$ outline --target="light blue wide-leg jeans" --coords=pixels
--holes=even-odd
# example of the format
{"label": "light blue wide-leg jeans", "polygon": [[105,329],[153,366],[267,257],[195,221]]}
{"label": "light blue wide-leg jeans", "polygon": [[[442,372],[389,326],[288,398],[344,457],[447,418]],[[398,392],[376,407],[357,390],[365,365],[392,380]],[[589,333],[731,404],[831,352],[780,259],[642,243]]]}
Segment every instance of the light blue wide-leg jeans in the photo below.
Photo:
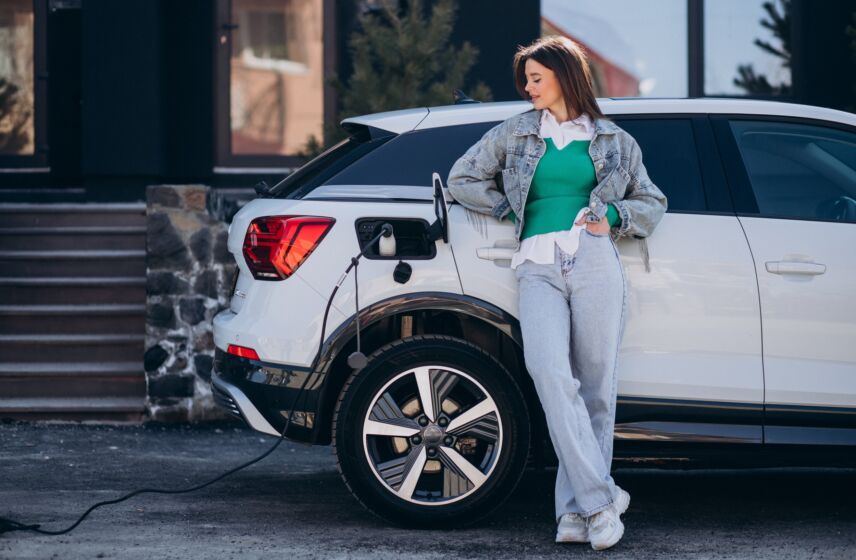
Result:
{"label": "light blue wide-leg jeans", "polygon": [[614,241],[607,235],[601,236],[582,230],[578,249],[572,257],[556,246],[554,264],[538,264],[527,260],[517,267],[520,318],[525,362],[545,413],[550,437],[559,460],[555,491],[556,519],[571,511],[588,517],[610,506],[617,494],[610,470],[612,460],[617,384],[618,349],[623,332],[627,289],[623,270]]}

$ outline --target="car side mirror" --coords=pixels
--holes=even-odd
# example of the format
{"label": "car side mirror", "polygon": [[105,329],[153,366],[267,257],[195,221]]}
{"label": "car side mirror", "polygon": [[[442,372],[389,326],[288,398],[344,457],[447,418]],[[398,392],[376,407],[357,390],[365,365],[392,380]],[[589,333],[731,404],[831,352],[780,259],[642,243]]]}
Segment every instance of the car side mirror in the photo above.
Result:
{"label": "car side mirror", "polygon": [[428,227],[429,240],[433,241],[441,239],[448,244],[448,202],[440,174],[435,171],[432,175],[434,211],[435,211],[436,221]]}

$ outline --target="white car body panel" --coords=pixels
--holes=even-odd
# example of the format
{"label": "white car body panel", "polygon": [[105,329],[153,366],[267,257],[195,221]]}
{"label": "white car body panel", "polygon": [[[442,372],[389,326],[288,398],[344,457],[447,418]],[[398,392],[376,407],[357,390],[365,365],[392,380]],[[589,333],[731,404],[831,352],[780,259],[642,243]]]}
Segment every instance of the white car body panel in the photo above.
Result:
{"label": "white car body panel", "polygon": [[762,404],[764,398],[761,353],[761,331],[756,280],[748,245],[736,218],[731,216],[671,213],[666,215],[648,240],[651,271],[645,272],[637,240],[621,239],[618,245],[625,271],[628,291],[626,326],[619,357],[619,395],[627,396]]}
{"label": "white car body panel", "polygon": [[505,253],[510,254],[518,244],[514,236],[514,227],[509,220],[498,221],[493,217],[471,211],[458,204],[452,204],[449,213],[449,240],[454,253],[461,279],[464,294],[485,301],[502,309],[518,318],[517,286],[514,272],[510,267],[510,260],[500,261],[482,260],[477,255],[478,250],[505,247]]}
{"label": "white car body panel", "polygon": [[[230,343],[254,349],[262,361],[276,363],[288,363],[308,366],[317,351],[321,333],[321,324],[327,299],[300,278],[293,276],[284,282],[289,282],[288,288],[283,290],[282,282],[258,281],[243,282],[244,287],[248,285],[245,298],[236,294],[232,300],[241,299],[245,301],[238,313],[230,309],[220,313],[214,317],[214,342],[217,347],[225,350]],[[340,323],[345,317],[335,309],[331,309],[329,323]],[[245,274],[251,276],[248,270]]]}
{"label": "white car body panel", "polygon": [[[766,399],[768,404],[787,405],[850,407],[856,406],[856,224],[763,218],[740,217],[753,251],[760,290],[763,329]],[[825,266],[825,272],[815,275],[771,273],[766,264],[786,261],[812,263]]]}
{"label": "white car body panel", "polygon": [[429,109],[423,107],[377,113],[343,120],[342,124],[351,122],[390,131],[396,133],[402,133],[412,130],[422,122],[426,118],[429,113]]}
{"label": "white car body panel", "polygon": [[[748,245],[736,217],[671,213],[666,215],[648,241],[651,258],[651,272],[644,271],[638,244],[634,239],[621,239],[618,244],[628,288],[626,325],[619,358],[619,395],[626,396],[763,404],[763,375],[761,357],[761,331],[756,278]],[[516,246],[512,222],[476,214],[455,204],[450,214],[450,237],[465,294],[494,304],[518,317],[516,278],[508,260],[489,260],[476,256],[479,249],[499,249]]]}
{"label": "white car body panel", "polygon": [[[234,316],[215,320],[216,344],[222,348],[231,343],[253,348],[264,361],[308,367],[317,353],[324,310],[330,294],[355,255],[360,251],[354,225],[357,219],[365,217],[420,218],[432,224],[435,219],[433,205],[424,203],[332,202],[319,200],[257,199],[247,204],[234,216],[228,247],[240,264],[241,272],[237,289],[247,293],[241,306],[232,305]],[[254,281],[242,255],[243,239],[248,226],[257,216],[298,215],[335,217],[336,222],[323,240],[292,277],[281,281]],[[440,292],[461,295],[461,285],[450,246],[441,242],[436,244],[437,256],[429,260],[407,259],[412,269],[411,279],[405,284],[393,282],[392,273],[399,260],[361,259],[358,266],[359,284],[359,301],[361,308],[392,297],[415,292]],[[333,301],[325,332],[328,337],[339,326],[355,314],[355,291],[353,270],[341,285]],[[272,313],[277,309],[283,309],[283,314]]]}
{"label": "white car body panel", "polygon": [[[344,197],[355,198],[371,198],[381,200],[394,199],[421,200],[429,202],[433,200],[432,189],[421,186],[387,185],[342,185],[337,184],[321,186],[315,189],[302,200],[319,200]],[[426,184],[430,184],[430,178],[426,178]]]}
{"label": "white car body panel", "polygon": [[[820,107],[771,101],[705,98],[701,99],[680,99],[630,98],[624,99],[598,98],[598,104],[606,115],[692,113],[765,115],[784,117],[794,117],[824,120],[856,126],[856,114]],[[398,133],[408,130],[503,120],[532,108],[532,103],[523,101],[480,103],[402,110],[345,119],[343,123],[350,122],[378,127]]]}

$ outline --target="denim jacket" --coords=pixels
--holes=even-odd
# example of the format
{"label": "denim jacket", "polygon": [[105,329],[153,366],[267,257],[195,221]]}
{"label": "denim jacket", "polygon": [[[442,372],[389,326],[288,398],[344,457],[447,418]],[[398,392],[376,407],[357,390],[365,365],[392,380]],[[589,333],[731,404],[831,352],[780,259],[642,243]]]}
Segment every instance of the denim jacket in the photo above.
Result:
{"label": "denim jacket", "polygon": [[[519,242],[524,222],[524,209],[531,182],[540,159],[546,151],[546,143],[539,135],[542,110],[531,110],[512,116],[488,131],[455,162],[450,171],[447,182],[449,192],[455,200],[468,209],[502,219],[513,210],[516,216],[515,236]],[[597,182],[590,195],[587,220],[599,221],[606,213],[609,202],[616,206],[622,222],[609,231],[614,241],[625,236],[640,238],[642,243],[642,255],[646,270],[650,270],[645,238],[651,234],[667,209],[667,198],[650,180],[643,164],[641,150],[633,137],[610,120],[596,118],[594,135],[589,148],[589,154],[594,164]]]}

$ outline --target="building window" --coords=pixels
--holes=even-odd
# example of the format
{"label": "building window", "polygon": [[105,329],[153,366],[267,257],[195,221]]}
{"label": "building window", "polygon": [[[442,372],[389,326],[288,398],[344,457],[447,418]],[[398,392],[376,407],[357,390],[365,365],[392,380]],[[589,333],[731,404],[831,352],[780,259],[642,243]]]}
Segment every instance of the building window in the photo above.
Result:
{"label": "building window", "polygon": [[542,35],[564,35],[578,42],[586,49],[593,69],[596,93],[600,97],[656,96],[687,96],[688,21],[686,0],[661,0],[641,3],[634,0],[541,0]]}
{"label": "building window", "polygon": [[25,156],[34,154],[36,146],[34,56],[35,32],[33,2],[29,0],[5,0],[0,6],[0,156]]}
{"label": "building window", "polygon": [[322,143],[325,114],[325,52],[324,37],[326,0],[221,0],[218,63],[218,98],[227,98],[218,101],[218,162],[220,166],[293,165],[312,139]]}
{"label": "building window", "polygon": [[764,97],[791,95],[791,39],[792,29],[790,13],[791,2],[787,0],[718,0],[704,2],[704,94],[709,95]]}

